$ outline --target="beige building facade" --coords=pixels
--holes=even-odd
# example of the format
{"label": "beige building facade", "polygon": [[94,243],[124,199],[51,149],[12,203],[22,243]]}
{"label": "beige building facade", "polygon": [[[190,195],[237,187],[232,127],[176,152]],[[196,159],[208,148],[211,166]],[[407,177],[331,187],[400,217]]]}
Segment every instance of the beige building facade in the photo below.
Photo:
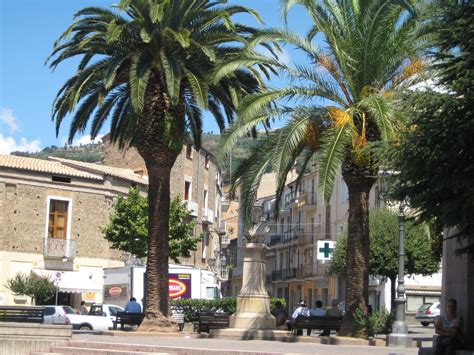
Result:
{"label": "beige building facade", "polygon": [[[219,258],[223,247],[228,245],[225,223],[222,223],[221,211],[222,207],[222,176],[214,157],[210,152],[204,149],[196,150],[192,144],[184,145],[171,171],[170,189],[172,198],[179,196],[187,203],[190,217],[196,221],[195,235],[201,235],[203,239],[198,245],[197,251],[191,252],[191,257],[181,259],[181,264],[209,270],[213,269],[214,261]],[[133,170],[136,174],[147,175],[145,163],[135,148],[123,150],[110,143],[106,136],[103,140],[103,165]],[[226,275],[219,275],[221,279],[226,279]]]}
{"label": "beige building facade", "polygon": [[5,155],[0,156],[0,304],[23,304],[32,302],[27,297],[12,294],[5,286],[7,280],[19,272],[28,273],[32,272],[49,276],[55,281],[58,291],[59,303],[77,307],[82,299],[88,302],[101,302],[103,298],[103,268],[108,267],[122,266],[121,253],[110,248],[110,244],[104,238],[100,228],[106,225],[116,196],[127,194],[131,186],[136,186],[145,191],[148,181],[130,170],[112,168],[94,164],[84,163],[58,158],[43,160]]}

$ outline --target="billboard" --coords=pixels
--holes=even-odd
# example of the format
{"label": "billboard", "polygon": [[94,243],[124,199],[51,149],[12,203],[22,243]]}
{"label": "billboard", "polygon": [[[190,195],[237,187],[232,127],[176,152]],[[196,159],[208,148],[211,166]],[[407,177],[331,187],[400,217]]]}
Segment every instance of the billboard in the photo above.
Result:
{"label": "billboard", "polygon": [[169,295],[171,299],[175,299],[182,298],[184,299],[191,298],[191,274],[183,273],[169,273]]}

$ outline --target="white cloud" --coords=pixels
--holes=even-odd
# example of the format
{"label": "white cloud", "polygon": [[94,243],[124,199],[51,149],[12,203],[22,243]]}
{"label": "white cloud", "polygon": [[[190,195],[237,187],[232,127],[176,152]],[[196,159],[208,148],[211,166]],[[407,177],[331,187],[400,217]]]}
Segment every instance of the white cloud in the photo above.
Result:
{"label": "white cloud", "polygon": [[72,145],[75,146],[84,145],[92,143],[101,143],[102,141],[102,137],[105,135],[99,135],[93,140],[91,139],[91,135],[86,135],[74,140]]}
{"label": "white cloud", "polygon": [[0,154],[9,154],[14,151],[35,152],[40,151],[40,140],[38,139],[29,142],[26,138],[22,137],[19,143],[16,142],[15,138],[11,137],[4,137],[0,132]]}
{"label": "white cloud", "polygon": [[19,127],[16,121],[16,119],[13,115],[13,110],[8,108],[2,108],[0,111],[0,121],[7,125],[12,133],[18,130]]}

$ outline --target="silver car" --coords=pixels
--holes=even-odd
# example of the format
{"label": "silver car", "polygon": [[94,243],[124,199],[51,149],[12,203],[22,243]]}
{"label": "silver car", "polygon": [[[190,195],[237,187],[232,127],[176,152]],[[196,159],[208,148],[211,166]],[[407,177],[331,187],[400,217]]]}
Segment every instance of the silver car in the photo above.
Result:
{"label": "silver car", "polygon": [[434,319],[439,316],[440,316],[441,305],[438,301],[434,303],[425,303],[421,306],[419,308],[415,317],[416,320],[420,321],[421,324],[426,327],[427,326],[431,323],[434,323]]}
{"label": "silver car", "polygon": [[70,324],[70,322],[66,315],[70,314],[74,314],[76,312],[69,306],[60,306],[48,305],[44,307],[44,324]]}

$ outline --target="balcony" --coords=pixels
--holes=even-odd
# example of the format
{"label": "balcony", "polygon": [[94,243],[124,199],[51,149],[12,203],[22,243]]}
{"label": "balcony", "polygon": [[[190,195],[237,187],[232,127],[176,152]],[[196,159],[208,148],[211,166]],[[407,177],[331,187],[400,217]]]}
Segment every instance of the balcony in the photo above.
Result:
{"label": "balcony", "polygon": [[303,194],[299,199],[299,207],[300,207],[304,209],[316,209],[317,207],[317,197],[316,192],[312,191]]}
{"label": "balcony", "polygon": [[302,246],[305,245],[313,245],[314,241],[314,235],[310,232],[306,233],[305,233],[298,235],[298,245]]}
{"label": "balcony", "polygon": [[44,252],[43,254],[45,258],[64,259],[64,258],[68,259],[74,259],[76,252],[76,247],[75,240],[66,239],[44,238]]}
{"label": "balcony", "polygon": [[220,237],[220,241],[222,246],[227,246],[229,245],[231,240],[229,235],[225,234],[226,235],[221,235]]}
{"label": "balcony", "polygon": [[282,275],[283,275],[282,270],[273,270],[271,274],[271,281],[279,281],[283,280]]}
{"label": "balcony", "polygon": [[227,225],[225,221],[220,221],[219,226],[218,233],[221,235],[226,235],[227,233]]}
{"label": "balcony", "polygon": [[188,200],[186,202],[189,214],[190,215],[194,217],[198,217],[198,206],[197,202],[192,201]]}
{"label": "balcony", "polygon": [[287,193],[284,197],[284,205],[285,207],[289,207],[291,205],[296,202],[297,198],[296,193],[294,192],[290,192],[292,193]]}
{"label": "balcony", "polygon": [[299,278],[299,272],[298,268],[289,268],[287,269],[283,269],[282,272],[282,276],[283,280],[286,280]]}
{"label": "balcony", "polygon": [[208,209],[204,208],[202,210],[202,215],[203,215],[202,219],[202,223],[205,223],[210,224],[214,223],[214,212],[212,209],[206,208]]}
{"label": "balcony", "polygon": [[303,273],[305,278],[317,276],[318,274],[318,264],[316,263],[310,263],[312,264],[307,264],[303,266]]}
{"label": "balcony", "polygon": [[281,244],[282,240],[282,236],[280,235],[272,235],[271,237],[270,235],[269,246],[274,246],[280,244]]}

